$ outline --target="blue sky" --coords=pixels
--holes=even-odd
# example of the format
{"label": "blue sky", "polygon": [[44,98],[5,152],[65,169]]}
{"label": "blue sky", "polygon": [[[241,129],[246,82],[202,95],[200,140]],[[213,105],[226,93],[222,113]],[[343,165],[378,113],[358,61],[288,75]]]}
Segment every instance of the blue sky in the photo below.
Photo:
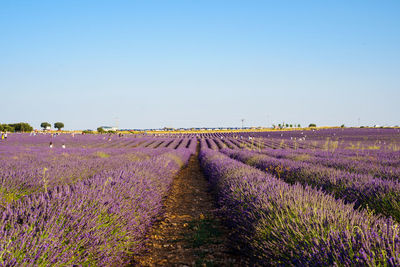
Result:
{"label": "blue sky", "polygon": [[0,78],[1,108],[0,123],[26,121],[38,128],[42,121],[54,122],[63,121],[67,129],[93,129],[101,125],[113,125],[117,117],[121,128],[189,127],[200,126],[240,126],[243,117],[247,126],[264,126],[284,122],[306,125],[312,122],[318,125],[358,125],[358,117],[362,125],[385,124],[389,125],[400,124],[400,12],[400,1],[174,1],[9,1],[0,1]]}

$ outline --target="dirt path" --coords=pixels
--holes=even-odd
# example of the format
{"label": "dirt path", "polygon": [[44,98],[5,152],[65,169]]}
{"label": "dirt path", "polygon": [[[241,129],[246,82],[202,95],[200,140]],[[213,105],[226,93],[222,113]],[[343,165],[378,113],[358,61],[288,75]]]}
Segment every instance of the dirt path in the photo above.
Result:
{"label": "dirt path", "polygon": [[137,266],[246,266],[245,260],[229,252],[228,246],[227,230],[221,224],[218,218],[215,214],[215,209],[213,197],[208,190],[207,182],[201,170],[197,154],[191,157],[187,167],[180,171],[173,183],[170,194],[166,200],[165,205],[165,212],[158,222],[150,232],[149,239],[147,246],[147,253],[135,259]]}

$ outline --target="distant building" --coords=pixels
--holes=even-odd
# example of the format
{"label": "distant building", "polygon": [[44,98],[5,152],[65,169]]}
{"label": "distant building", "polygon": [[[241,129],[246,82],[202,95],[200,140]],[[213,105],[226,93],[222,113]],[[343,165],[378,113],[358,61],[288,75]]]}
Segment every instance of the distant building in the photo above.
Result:
{"label": "distant building", "polygon": [[105,126],[100,126],[100,128],[101,128],[105,131],[116,131],[119,130],[115,127]]}

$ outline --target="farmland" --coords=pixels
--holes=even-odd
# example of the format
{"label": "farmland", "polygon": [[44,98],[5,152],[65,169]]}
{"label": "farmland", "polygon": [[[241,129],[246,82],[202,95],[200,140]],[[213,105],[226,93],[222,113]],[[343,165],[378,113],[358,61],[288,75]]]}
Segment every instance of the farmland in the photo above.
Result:
{"label": "farmland", "polygon": [[312,265],[316,266],[335,265],[400,265],[400,130],[395,128],[387,129],[338,129],[254,132],[165,133],[156,135],[73,135],[65,133],[53,137],[47,134],[10,134],[7,140],[0,142],[0,265],[10,266],[31,265],[90,265],[97,266],[122,265],[180,265],[186,260],[188,265]]}

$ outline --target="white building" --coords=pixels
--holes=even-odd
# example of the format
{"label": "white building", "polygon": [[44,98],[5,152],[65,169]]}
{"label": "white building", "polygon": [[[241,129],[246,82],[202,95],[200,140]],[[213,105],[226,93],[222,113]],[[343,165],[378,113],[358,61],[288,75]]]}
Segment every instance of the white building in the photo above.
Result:
{"label": "white building", "polygon": [[116,127],[106,126],[100,126],[100,128],[101,128],[105,131],[117,131],[117,128]]}

